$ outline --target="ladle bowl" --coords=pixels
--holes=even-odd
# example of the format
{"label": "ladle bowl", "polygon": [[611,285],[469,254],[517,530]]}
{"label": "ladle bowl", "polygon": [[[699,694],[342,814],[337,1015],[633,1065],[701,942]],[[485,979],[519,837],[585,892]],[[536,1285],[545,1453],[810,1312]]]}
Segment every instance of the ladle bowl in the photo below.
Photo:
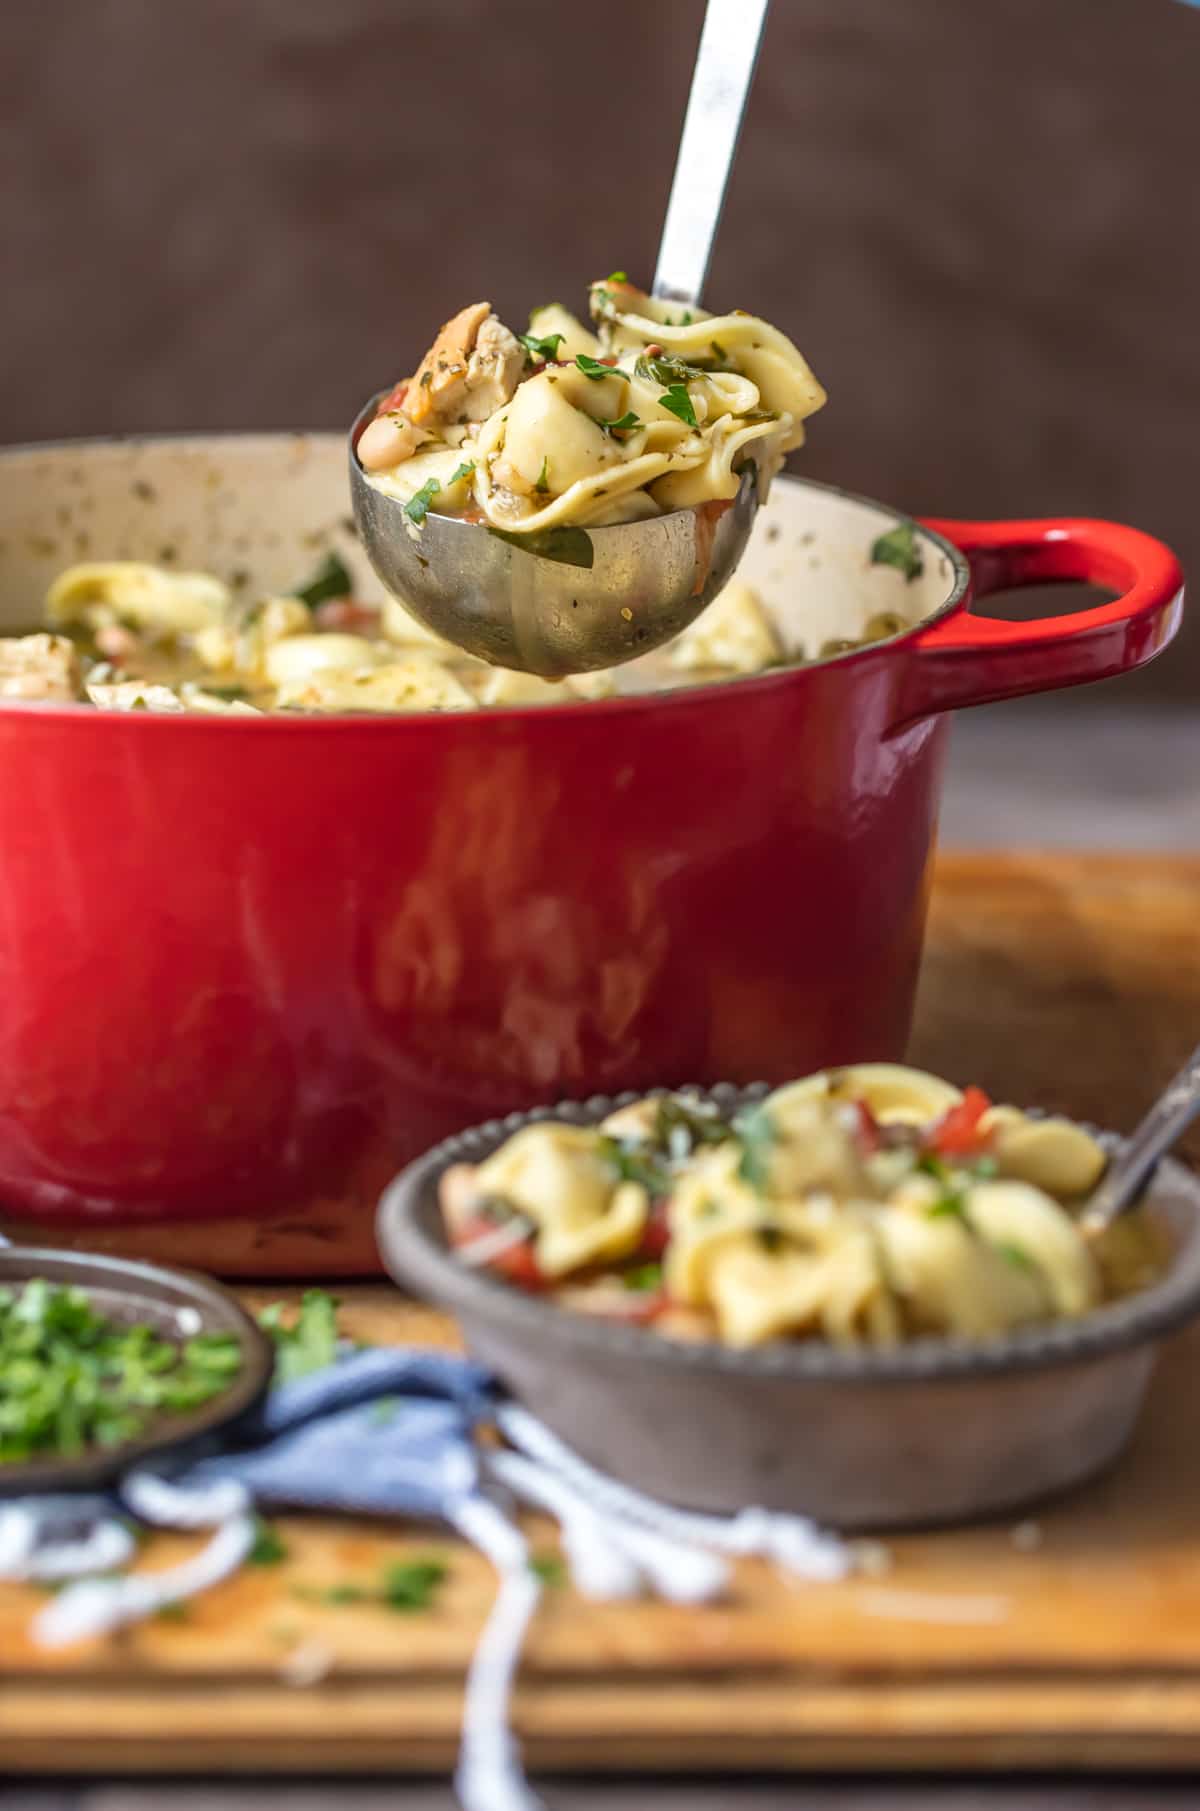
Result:
{"label": "ladle bowl", "polygon": [[429,630],[489,663],[551,678],[615,666],[664,645],[689,626],[729,580],[746,546],[759,503],[758,470],[752,461],[745,467],[735,499],[712,501],[638,522],[592,528],[571,526],[528,537],[430,511],[419,525],[406,516],[404,501],[373,486],[354,452],[359,435],[377,409],[377,397],[367,404],[352,429],[349,457],[353,514],[364,550],[381,583]]}

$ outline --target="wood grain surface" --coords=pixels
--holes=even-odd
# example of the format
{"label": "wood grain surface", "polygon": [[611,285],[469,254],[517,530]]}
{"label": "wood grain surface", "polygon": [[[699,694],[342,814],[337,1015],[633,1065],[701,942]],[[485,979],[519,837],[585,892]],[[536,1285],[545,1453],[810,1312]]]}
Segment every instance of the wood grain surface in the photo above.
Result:
{"label": "wood grain surface", "polygon": [[[1200,1763],[1200,1462],[1191,1409],[1200,1375],[1200,1330],[1168,1348],[1130,1455],[1100,1484],[1045,1509],[1031,1532],[1002,1525],[889,1541],[889,1570],[836,1585],[785,1585],[761,1563],[741,1565],[727,1603],[688,1610],[656,1603],[588,1605],[563,1586],[548,1591],[529,1645],[515,1716],[535,1766],[582,1770],[1192,1767]],[[0,1771],[440,1770],[453,1753],[463,1671],[491,1596],[486,1564],[432,1530],[318,1518],[288,1519],[284,1564],[246,1572],[195,1605],[186,1622],[155,1624],[57,1654],[36,1650],[26,1632],[39,1595],[27,1587],[0,1587]],[[953,855],[941,863],[913,1058],[1008,1095],[1126,1126],[1195,1040],[1200,990],[1200,859]],[[299,1596],[329,1583],[368,1582],[387,1559],[433,1549],[450,1556],[451,1576],[434,1609],[415,1617]],[[344,1290],[346,1330],[364,1340],[452,1343],[452,1325],[379,1284]],[[183,1536],[150,1541],[138,1564],[159,1567],[189,1549]],[[245,1292],[255,1306],[281,1293],[264,1287]],[[549,1529],[531,1525],[536,1545],[551,1545]]]}
{"label": "wood grain surface", "polygon": [[[656,1603],[588,1605],[563,1586],[548,1589],[531,1641],[515,1714],[535,1765],[563,1770],[1191,1766],[1200,1760],[1200,1446],[1191,1435],[1190,1405],[1200,1362],[1200,1332],[1169,1349],[1130,1456],[1102,1483],[1048,1508],[1035,1520],[888,1541],[888,1570],[835,1585],[785,1584],[763,1563],[741,1564],[727,1603],[688,1609]],[[486,1563],[433,1530],[319,1517],[280,1519],[288,1553],[280,1566],[248,1570],[196,1603],[185,1622],[158,1622],[57,1653],[34,1648],[26,1631],[43,1597],[31,1587],[0,1586],[0,1770],[353,1772],[444,1769],[453,1757],[463,1672],[493,1591]],[[450,1577],[434,1608],[415,1616],[311,1600],[326,1585],[370,1582],[388,1559],[435,1551],[449,1560]],[[448,1344],[456,1337],[449,1322],[382,1287],[359,1286],[345,1294],[343,1324],[356,1338]],[[184,1556],[194,1539],[163,1535],[147,1543],[138,1565],[153,1569]],[[530,1521],[537,1549],[552,1550],[549,1526]],[[247,1291],[256,1306],[273,1292]]]}

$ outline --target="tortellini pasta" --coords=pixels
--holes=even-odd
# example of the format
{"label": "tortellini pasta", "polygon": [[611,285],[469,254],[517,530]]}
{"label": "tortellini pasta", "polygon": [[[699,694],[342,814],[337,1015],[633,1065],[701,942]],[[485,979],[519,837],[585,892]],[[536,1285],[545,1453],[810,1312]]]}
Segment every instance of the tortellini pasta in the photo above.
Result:
{"label": "tortellini pasta", "polygon": [[467,1261],[492,1262],[514,1282],[560,1293],[565,1307],[659,1325],[665,1335],[707,1336],[737,1347],[800,1338],[882,1346],[929,1334],[981,1340],[1046,1320],[1083,1316],[1109,1295],[1146,1284],[1163,1257],[1154,1227],[1138,1215],[1095,1242],[1085,1237],[1072,1211],[1100,1177],[1106,1161],[1102,1145],[1068,1120],[1035,1118],[907,1066],[874,1063],[811,1074],[727,1119],[701,1098],[668,1094],[632,1102],[596,1128],[535,1124],[520,1130],[478,1168],[454,1173],[455,1212],[444,1197],[448,1233]]}
{"label": "tortellini pasta", "polygon": [[[45,616],[59,631],[0,639],[0,698],[49,703],[87,702],[99,708],[248,717],[275,710],[333,714],[377,714],[531,707],[606,698],[616,692],[703,683],[752,673],[799,657],[785,646],[769,611],[753,588],[736,579],[667,650],[615,672],[591,672],[553,682],[487,664],[438,639],[393,597],[369,606],[352,598],[350,573],[331,555],[315,579],[290,594],[244,597],[216,576],[123,560],[69,567],[54,580],[45,602]],[[412,461],[419,471],[442,455],[430,450]],[[589,380],[577,374],[573,381],[587,390]],[[641,506],[654,511],[654,502],[643,494]]]}
{"label": "tortellini pasta", "polygon": [[559,303],[534,310],[527,334],[513,336],[484,303],[472,304],[446,323],[413,377],[395,385],[358,441],[358,459],[377,489],[404,500],[417,533],[428,509],[451,515],[471,512],[497,529],[526,534],[569,525],[603,526],[702,503],[727,501],[737,494],[744,462],[753,462],[763,498],[786,453],[804,443],[803,421],[823,405],[826,396],[797,349],[778,329],[741,310],[717,316],[657,300],[616,274],[590,287],[591,332]]}

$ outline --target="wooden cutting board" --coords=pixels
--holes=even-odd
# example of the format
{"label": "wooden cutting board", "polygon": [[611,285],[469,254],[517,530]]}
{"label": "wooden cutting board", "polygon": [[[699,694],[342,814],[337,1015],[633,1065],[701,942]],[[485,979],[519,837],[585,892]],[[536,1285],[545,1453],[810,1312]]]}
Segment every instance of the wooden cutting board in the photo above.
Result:
{"label": "wooden cutting board", "polygon": [[[563,1769],[1193,1767],[1200,1764],[1200,1444],[1193,1405],[1200,1396],[1200,1329],[1168,1348],[1132,1451],[1113,1475],[1023,1523],[890,1540],[888,1570],[833,1586],[786,1584],[761,1563],[742,1564],[727,1603],[688,1610],[653,1603],[590,1605],[562,1586],[548,1589],[529,1647],[515,1715],[533,1766]],[[248,1571],[196,1604],[185,1622],[160,1622],[63,1653],[39,1653],[25,1632],[41,1598],[30,1588],[0,1585],[0,1771],[352,1771],[445,1769],[453,1757],[463,1673],[493,1588],[486,1564],[436,1531],[310,1517],[280,1521],[288,1552],[280,1565]],[[1041,856],[948,856],[941,864],[913,1058],[1015,1099],[1038,1100],[1111,1124],[1127,1125],[1195,1041],[1200,1020],[1200,860]],[[450,1558],[450,1576],[434,1607],[417,1615],[315,1601],[307,1593],[338,1583],[369,1584],[388,1559],[434,1551]],[[453,1326],[380,1285],[343,1290],[345,1329],[366,1340],[449,1344]],[[189,1550],[183,1536],[148,1542],[138,1564],[159,1567]],[[254,1306],[283,1293],[263,1287],[246,1294]],[[536,1545],[553,1547],[549,1530],[531,1523]]]}

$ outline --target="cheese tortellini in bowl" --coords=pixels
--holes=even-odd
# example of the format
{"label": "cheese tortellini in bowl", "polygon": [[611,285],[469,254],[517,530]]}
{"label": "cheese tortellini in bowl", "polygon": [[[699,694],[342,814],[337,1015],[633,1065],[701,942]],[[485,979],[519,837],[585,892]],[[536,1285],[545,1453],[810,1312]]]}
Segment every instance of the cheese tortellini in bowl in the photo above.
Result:
{"label": "cheese tortellini in bowl", "polygon": [[1083,1236],[1076,1214],[1106,1168],[1105,1149],[1090,1133],[1065,1118],[1031,1116],[923,1072],[893,1064],[866,1064],[811,1075],[729,1115],[700,1094],[659,1094],[622,1107],[594,1128],[543,1120],[522,1127],[480,1165],[452,1167],[442,1179],[441,1202],[446,1234],[459,1259],[576,1310],[649,1325],[665,1336],[745,1347],[798,1338],[884,1348],[921,1335],[984,1339],[1038,1323],[1082,1317],[1105,1300],[1148,1285],[1166,1262],[1162,1237],[1149,1219],[1135,1214],[1098,1240]]}
{"label": "cheese tortellini in bowl", "polygon": [[590,328],[557,303],[532,311],[528,332],[514,335],[483,301],[466,307],[445,324],[414,374],[393,387],[358,440],[357,457],[375,488],[402,499],[415,533],[428,512],[469,517],[502,531],[529,535],[556,528],[635,521],[684,507],[734,498],[745,461],[756,464],[762,496],[787,453],[804,442],[804,421],[826,401],[824,392],[793,343],[778,329],[740,309],[718,316],[652,298],[618,272],[590,286]]}

